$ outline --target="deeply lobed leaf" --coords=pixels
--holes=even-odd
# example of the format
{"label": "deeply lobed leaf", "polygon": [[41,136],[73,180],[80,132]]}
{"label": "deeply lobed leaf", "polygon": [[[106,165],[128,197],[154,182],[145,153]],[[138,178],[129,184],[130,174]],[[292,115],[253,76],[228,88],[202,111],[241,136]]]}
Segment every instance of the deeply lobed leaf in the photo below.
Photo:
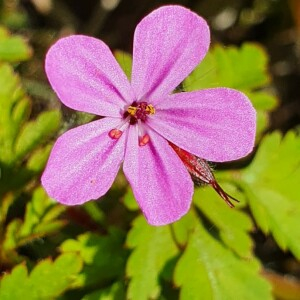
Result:
{"label": "deeply lobed leaf", "polygon": [[191,234],[187,248],[177,264],[175,271],[175,283],[181,288],[180,293],[180,300],[206,299],[223,300],[241,299],[245,300],[268,299],[272,299],[270,286],[266,281],[259,276],[259,264],[254,258],[246,260],[236,257],[233,252],[226,248],[219,242],[213,238],[200,222],[195,220],[195,226],[194,230]]}
{"label": "deeply lobed leaf", "polygon": [[168,262],[178,254],[178,250],[176,245],[173,240],[171,231],[169,226],[154,227],[147,224],[144,218],[141,216],[134,221],[133,226],[127,237],[127,244],[130,248],[134,249],[128,260],[126,270],[127,275],[130,279],[127,294],[127,298],[132,300],[155,299],[159,297],[161,290],[161,286],[159,283],[159,278],[164,268]]}
{"label": "deeply lobed leaf", "polygon": [[124,272],[125,261],[127,257],[127,251],[123,248],[124,236],[120,231],[111,229],[111,230],[107,236],[101,236],[91,233],[86,233],[79,236],[77,240],[71,239],[65,241],[61,246],[61,251],[66,252],[76,252],[81,256],[85,264],[83,269],[76,279],[76,286],[90,286],[96,284],[100,284],[120,277]]}
{"label": "deeply lobed leaf", "polygon": [[203,188],[195,190],[194,198],[194,202],[201,211],[212,223],[219,231],[220,237],[227,247],[231,249],[241,257],[250,259],[253,255],[252,251],[253,246],[253,242],[248,232],[253,229],[253,225],[249,216],[236,208],[232,209],[226,205],[221,200],[218,194],[210,187]]}
{"label": "deeply lobed leaf", "polygon": [[300,233],[298,229],[300,216],[300,203],[299,194],[296,188],[300,181],[300,137],[290,130],[283,139],[278,132],[272,133],[264,138],[252,163],[242,173],[242,185],[249,199],[249,204],[255,219],[262,230],[266,233],[271,232],[278,244],[283,249],[289,249],[298,258],[300,258],[300,246],[298,242],[300,238]]}
{"label": "deeply lobed leaf", "polygon": [[54,262],[48,259],[44,260],[37,264],[29,275],[24,263],[15,267],[10,274],[4,275],[0,282],[0,299],[4,300],[9,299],[19,300],[28,299],[32,300],[47,299],[53,299],[62,294],[66,290],[72,287],[75,277],[82,268],[82,262],[79,256],[73,253],[61,254]]}

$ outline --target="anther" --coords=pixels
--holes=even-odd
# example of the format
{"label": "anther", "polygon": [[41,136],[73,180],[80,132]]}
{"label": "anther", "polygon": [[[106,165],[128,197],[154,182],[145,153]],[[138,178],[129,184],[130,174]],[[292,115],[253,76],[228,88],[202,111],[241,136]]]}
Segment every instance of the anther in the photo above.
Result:
{"label": "anther", "polygon": [[134,116],[135,115],[137,110],[138,110],[138,108],[133,106],[129,106],[127,109],[127,112],[132,116]]}
{"label": "anther", "polygon": [[147,105],[145,110],[146,110],[147,113],[151,115],[155,114],[155,109],[153,105],[152,104],[148,104],[150,105]]}
{"label": "anther", "polygon": [[119,139],[121,136],[123,132],[121,130],[117,129],[113,129],[109,132],[109,136],[113,139]]}
{"label": "anther", "polygon": [[139,138],[139,146],[145,146],[150,140],[150,138],[148,134],[145,134],[145,135]]}

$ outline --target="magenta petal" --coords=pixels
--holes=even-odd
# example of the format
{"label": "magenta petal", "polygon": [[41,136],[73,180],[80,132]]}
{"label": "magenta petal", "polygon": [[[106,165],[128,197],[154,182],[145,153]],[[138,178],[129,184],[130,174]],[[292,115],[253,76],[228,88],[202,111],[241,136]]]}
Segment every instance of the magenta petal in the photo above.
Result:
{"label": "magenta petal", "polygon": [[150,142],[144,146],[138,146],[137,127],[131,126],[129,130],[129,134],[123,168],[126,176],[132,187],[134,195],[146,218],[149,224],[156,225],[163,225],[171,223],[177,220],[187,212],[191,203],[193,191],[193,184],[190,176],[183,164],[175,153],[164,139],[155,133],[150,133]]}
{"label": "magenta petal", "polygon": [[130,84],[124,73],[116,61],[109,48],[100,40],[90,37],[78,35],[74,35],[61,39],[52,46],[47,53],[45,66],[47,75],[52,87],[55,91],[62,102],[67,106],[74,109],[103,116],[120,116],[120,109],[125,105],[133,101],[133,96]]}
{"label": "magenta petal", "polygon": [[207,160],[219,162],[239,159],[252,151],[254,145],[256,126],[256,112],[248,98],[242,93],[236,90],[225,88],[214,88],[191,92],[173,94],[163,102],[156,106],[156,113],[154,117],[149,120],[148,124],[168,140],[191,153]]}
{"label": "magenta petal", "polygon": [[210,41],[210,35],[207,23],[200,17],[196,14],[185,8],[180,6],[164,6],[154,11],[147,16],[137,25],[134,36],[133,62],[132,71],[132,85],[138,99],[150,99],[153,105],[157,102],[164,99],[160,99],[174,90],[183,80],[198,64],[204,57],[209,47]]}
{"label": "magenta petal", "polygon": [[100,120],[72,129],[63,134],[56,142],[53,148],[45,170],[42,176],[42,183],[49,196],[64,204],[71,205],[80,204],[92,199],[96,199],[105,194],[112,184],[119,169],[121,163],[124,157],[126,137],[124,133],[119,140],[113,140],[108,136],[108,132],[118,124],[121,120],[109,118],[105,118]]}

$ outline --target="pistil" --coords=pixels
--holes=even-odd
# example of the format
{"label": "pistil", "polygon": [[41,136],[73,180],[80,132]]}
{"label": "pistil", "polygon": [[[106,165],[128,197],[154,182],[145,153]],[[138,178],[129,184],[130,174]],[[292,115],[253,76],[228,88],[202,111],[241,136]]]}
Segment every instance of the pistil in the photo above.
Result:
{"label": "pistil", "polygon": [[124,119],[122,123],[118,127],[113,129],[109,132],[109,136],[113,139],[119,139],[122,135],[125,125],[137,125],[139,132],[139,146],[144,146],[150,142],[150,136],[144,132],[143,123],[145,123],[149,115],[155,115],[155,109],[153,105],[148,103],[144,101],[140,102],[134,101],[126,110],[123,115]]}

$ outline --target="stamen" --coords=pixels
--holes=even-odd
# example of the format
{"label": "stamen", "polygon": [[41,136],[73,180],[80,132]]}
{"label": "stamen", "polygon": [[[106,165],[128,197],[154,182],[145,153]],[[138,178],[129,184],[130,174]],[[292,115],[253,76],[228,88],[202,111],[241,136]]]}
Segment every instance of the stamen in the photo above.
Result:
{"label": "stamen", "polygon": [[147,102],[141,102],[139,103],[134,103],[127,108],[126,113],[127,113],[136,120],[139,119],[143,121],[145,121],[148,115],[152,115],[155,114],[155,109],[153,105],[151,104],[147,104]]}
{"label": "stamen", "polygon": [[145,134],[145,135],[139,138],[139,146],[145,146],[150,140],[150,136],[147,134]]}
{"label": "stamen", "polygon": [[132,116],[134,116],[135,115],[137,110],[138,110],[138,108],[133,106],[129,106],[127,109],[127,112]]}
{"label": "stamen", "polygon": [[147,105],[145,110],[146,110],[147,113],[151,115],[155,114],[155,109],[153,105],[152,104],[148,104],[150,105]]}
{"label": "stamen", "polygon": [[114,128],[116,129],[112,129],[109,133],[109,136],[113,139],[119,139],[123,133],[121,130]]}

